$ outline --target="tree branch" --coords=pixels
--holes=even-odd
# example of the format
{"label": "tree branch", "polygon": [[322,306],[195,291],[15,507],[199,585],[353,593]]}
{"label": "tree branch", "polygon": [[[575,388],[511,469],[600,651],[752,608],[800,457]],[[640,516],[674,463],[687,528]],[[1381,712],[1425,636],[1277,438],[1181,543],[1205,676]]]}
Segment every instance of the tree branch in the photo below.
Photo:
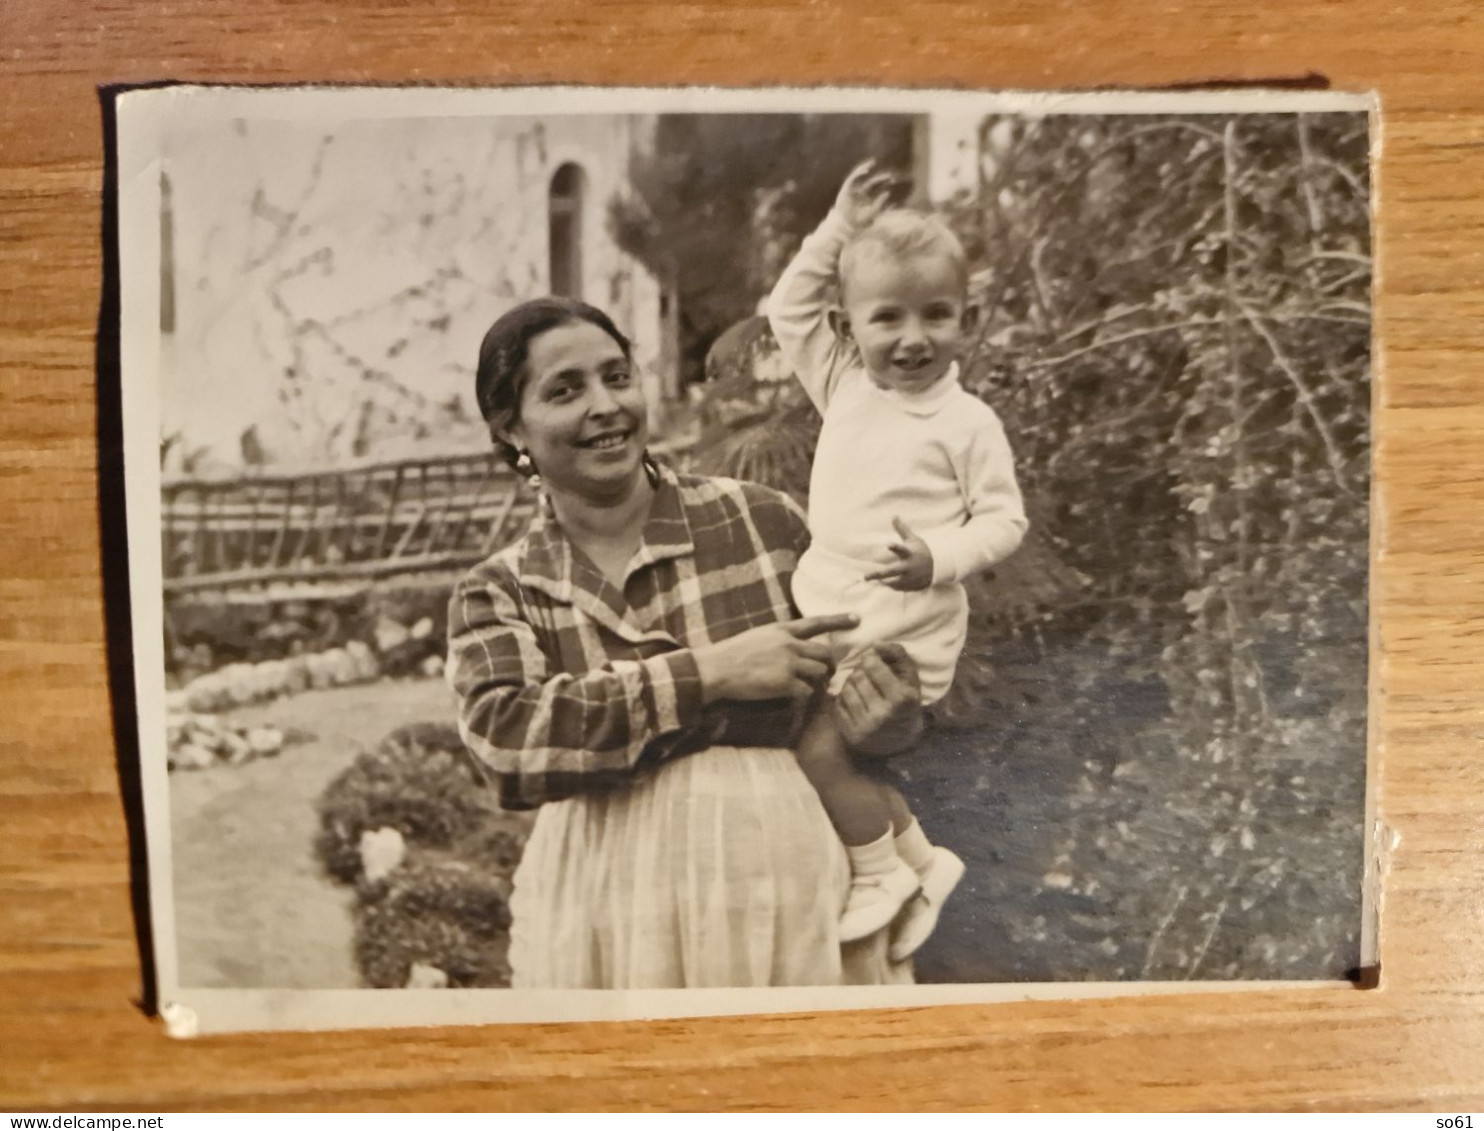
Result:
{"label": "tree branch", "polygon": [[1201,318],[1166,324],[1127,333],[1104,339],[1054,357],[1026,362],[1026,368],[1033,369],[1052,368],[1089,353],[1131,341],[1193,327],[1209,327],[1222,325],[1222,318]]}
{"label": "tree branch", "polygon": [[1279,368],[1293,385],[1319,435],[1328,455],[1331,470],[1341,491],[1351,492],[1344,466],[1345,460],[1339,445],[1320,411],[1314,394],[1273,335],[1254,311],[1244,305],[1240,308],[1243,316],[1267,346]]}
{"label": "tree branch", "polygon": [[[1245,381],[1236,329],[1236,317],[1241,302],[1237,283],[1235,250],[1238,238],[1237,215],[1237,158],[1236,119],[1228,119],[1223,134],[1223,229],[1225,241],[1223,314],[1224,340],[1230,377],[1227,388],[1229,412],[1234,423],[1242,419]],[[1237,556],[1239,573],[1245,576],[1249,568],[1250,515],[1246,490],[1237,490],[1235,496],[1237,515]],[[1245,431],[1237,426],[1232,445],[1236,479],[1246,470]]]}

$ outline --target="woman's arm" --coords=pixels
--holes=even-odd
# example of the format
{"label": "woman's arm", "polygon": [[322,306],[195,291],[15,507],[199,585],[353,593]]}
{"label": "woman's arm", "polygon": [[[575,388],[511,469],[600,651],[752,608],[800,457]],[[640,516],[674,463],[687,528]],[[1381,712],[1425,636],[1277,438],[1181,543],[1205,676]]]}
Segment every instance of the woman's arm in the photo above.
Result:
{"label": "woman's arm", "polygon": [[582,676],[553,671],[516,595],[489,578],[468,578],[457,587],[450,606],[447,677],[459,698],[459,726],[467,746],[500,777],[502,804],[519,809],[623,781],[640,766],[698,750],[716,739],[715,729],[726,722],[725,714],[705,708],[728,701],[807,700],[829,674],[829,649],[811,637],[855,625],[851,616],[804,618],[752,628],[720,642],[694,649],[678,648],[644,660],[611,661]]}
{"label": "woman's arm", "polygon": [[632,773],[649,743],[667,736],[682,737],[687,729],[700,727],[705,721],[703,685],[693,652],[681,649],[644,660],[611,662],[580,676],[552,671],[517,598],[490,579],[466,578],[455,591],[450,606],[447,678],[459,698],[459,727],[467,746],[501,778],[502,802],[510,807],[528,807],[620,780]]}

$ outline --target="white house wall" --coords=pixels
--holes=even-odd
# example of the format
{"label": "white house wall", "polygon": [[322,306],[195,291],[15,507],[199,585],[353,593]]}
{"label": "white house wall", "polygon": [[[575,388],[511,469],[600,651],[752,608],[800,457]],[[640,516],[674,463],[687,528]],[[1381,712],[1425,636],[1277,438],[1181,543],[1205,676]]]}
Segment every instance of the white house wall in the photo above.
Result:
{"label": "white house wall", "polygon": [[643,128],[623,119],[587,116],[483,120],[464,118],[347,123],[333,128],[261,120],[174,135],[165,160],[173,197],[175,328],[165,342],[164,433],[180,435],[176,452],[208,452],[207,464],[227,468],[259,460],[290,466],[477,447],[488,443],[471,395],[474,363],[484,330],[505,308],[549,290],[547,208],[550,177],[564,161],[576,161],[585,172],[582,296],[607,311],[635,339],[637,355],[659,381],[665,364],[673,366],[657,281],[616,247],[608,234],[608,200],[625,185],[630,147]]}
{"label": "white house wall", "polygon": [[937,111],[918,118],[914,138],[916,174],[920,190],[925,190],[928,204],[939,204],[976,195],[980,184],[981,132],[984,114]]}

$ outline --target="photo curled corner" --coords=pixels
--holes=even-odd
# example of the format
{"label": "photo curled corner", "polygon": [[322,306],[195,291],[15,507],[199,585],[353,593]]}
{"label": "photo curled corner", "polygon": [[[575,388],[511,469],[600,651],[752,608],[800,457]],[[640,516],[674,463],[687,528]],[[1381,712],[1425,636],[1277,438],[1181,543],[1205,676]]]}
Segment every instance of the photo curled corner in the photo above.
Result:
{"label": "photo curled corner", "polygon": [[1359,989],[1374,989],[1380,986],[1381,967],[1379,951],[1379,937],[1384,911],[1385,887],[1395,855],[1401,843],[1401,835],[1383,819],[1377,818],[1371,822],[1363,882],[1364,905],[1369,912],[1362,926],[1362,964],[1351,979]]}
{"label": "photo curled corner", "polygon": [[183,1003],[171,1001],[163,1004],[159,1012],[165,1023],[167,1035],[174,1039],[192,1039],[200,1034],[199,1016],[193,1008]]}

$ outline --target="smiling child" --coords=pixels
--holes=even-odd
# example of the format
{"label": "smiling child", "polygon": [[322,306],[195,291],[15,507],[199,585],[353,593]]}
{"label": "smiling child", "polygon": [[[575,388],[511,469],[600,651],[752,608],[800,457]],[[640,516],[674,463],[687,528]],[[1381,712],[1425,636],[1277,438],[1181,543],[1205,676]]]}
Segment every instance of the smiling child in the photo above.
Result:
{"label": "smiling child", "polygon": [[[824,419],[810,479],[809,522],[812,541],[793,579],[793,595],[801,613],[854,612],[860,627],[832,638],[838,665],[830,690],[837,694],[855,661],[871,644],[899,641],[918,665],[925,705],[947,694],[965,638],[969,611],[962,580],[1003,560],[1018,547],[1027,525],[1005,432],[994,411],[959,385],[959,355],[979,313],[968,300],[966,255],[954,234],[937,218],[889,205],[897,177],[866,162],[848,176],[829,215],[803,245],[769,297],[768,318],[781,351]],[[840,923],[841,941],[853,941],[891,925],[890,957],[899,962],[918,948],[935,927],[943,901],[961,879],[965,867],[955,853],[930,843],[898,792],[855,770],[829,701],[811,720],[798,751],[799,760],[848,850],[854,877]]]}

